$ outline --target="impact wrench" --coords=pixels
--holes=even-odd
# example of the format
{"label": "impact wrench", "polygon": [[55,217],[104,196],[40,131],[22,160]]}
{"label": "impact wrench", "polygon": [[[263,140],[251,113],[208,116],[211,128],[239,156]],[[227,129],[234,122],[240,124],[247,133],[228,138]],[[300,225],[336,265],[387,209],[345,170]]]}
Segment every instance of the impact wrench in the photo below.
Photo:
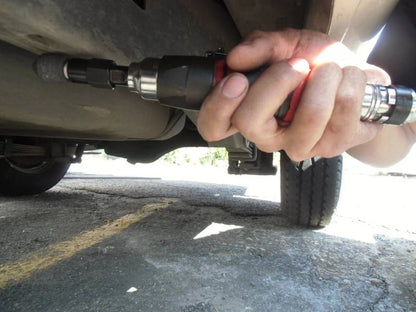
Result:
{"label": "impact wrench", "polygon": [[[68,81],[76,83],[85,83],[96,87],[113,89],[120,86],[127,87],[130,91],[138,93],[145,100],[158,101],[163,105],[180,109],[199,110],[205,98],[215,85],[224,77],[233,72],[226,66],[224,53],[218,52],[208,52],[206,56],[165,56],[161,58],[147,58],[140,62],[131,63],[128,67],[116,65],[114,61],[102,59],[80,59],[61,54],[45,54],[40,56],[34,64],[35,71],[40,78],[46,81]],[[397,125],[416,121],[416,95],[414,90],[400,86],[387,86],[367,84],[361,110],[361,120],[366,121]],[[293,118],[302,93],[304,82],[292,93],[280,107],[275,117],[289,123]],[[256,70],[244,73],[252,84],[267,67],[263,67]]]}

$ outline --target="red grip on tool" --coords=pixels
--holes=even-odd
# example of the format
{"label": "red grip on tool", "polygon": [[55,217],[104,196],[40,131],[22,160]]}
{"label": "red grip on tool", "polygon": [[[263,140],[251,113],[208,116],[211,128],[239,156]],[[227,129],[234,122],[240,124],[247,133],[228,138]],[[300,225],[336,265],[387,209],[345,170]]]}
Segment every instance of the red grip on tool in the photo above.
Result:
{"label": "red grip on tool", "polygon": [[294,116],[301,98],[303,92],[306,85],[306,80],[308,79],[304,79],[301,83],[294,91],[291,95],[289,106],[288,110],[283,118],[283,121],[289,122],[293,121]]}
{"label": "red grip on tool", "polygon": [[225,60],[220,60],[216,62],[215,75],[215,79],[214,86],[220,82],[226,75],[226,67]]}

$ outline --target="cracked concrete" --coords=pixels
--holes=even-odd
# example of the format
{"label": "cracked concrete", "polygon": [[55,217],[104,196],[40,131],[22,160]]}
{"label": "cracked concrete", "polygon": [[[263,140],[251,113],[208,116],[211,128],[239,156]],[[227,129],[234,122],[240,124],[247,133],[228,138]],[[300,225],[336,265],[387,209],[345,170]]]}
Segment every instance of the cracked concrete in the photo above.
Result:
{"label": "cracked concrete", "polygon": [[[170,206],[132,225],[123,231],[44,270],[35,272],[30,278],[9,282],[4,290],[0,290],[0,311],[165,311],[204,312],[220,311],[416,311],[416,238],[413,215],[414,205],[409,197],[398,200],[393,208],[381,209],[382,200],[359,198],[368,190],[361,190],[358,181],[387,188],[399,185],[404,186],[394,194],[404,194],[416,186],[416,179],[407,179],[404,184],[400,177],[345,177],[343,194],[338,211],[331,225],[324,230],[312,231],[292,226],[280,210],[278,201],[270,197],[257,197],[251,187],[263,181],[267,187],[278,189],[278,178],[240,177],[239,183],[219,184],[190,181],[173,181],[156,179],[112,178],[67,178],[52,190],[39,196],[16,198],[0,198],[1,257],[0,264],[15,261],[26,254],[66,240],[131,213],[146,204],[156,202],[163,198],[177,198]],[[234,225],[243,227],[198,239],[193,238],[212,223]],[[138,290],[126,292],[133,287]]]}

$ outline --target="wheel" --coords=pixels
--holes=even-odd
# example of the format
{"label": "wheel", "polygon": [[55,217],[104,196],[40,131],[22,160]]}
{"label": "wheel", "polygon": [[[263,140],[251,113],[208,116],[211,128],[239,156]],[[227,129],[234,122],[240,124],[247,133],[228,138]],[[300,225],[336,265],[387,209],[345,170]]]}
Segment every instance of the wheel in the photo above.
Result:
{"label": "wheel", "polygon": [[71,163],[63,162],[58,162],[54,160],[49,160],[35,159],[32,157],[19,157],[21,158],[8,159],[4,158],[0,160],[0,194],[8,196],[31,195],[41,193],[56,185],[63,177],[67,171]]}
{"label": "wheel", "polygon": [[338,156],[330,159],[323,158],[311,159],[309,163],[303,162],[296,164],[292,162],[285,152],[281,152],[280,162],[281,172],[281,206],[293,222],[299,225],[309,227],[323,227],[329,224],[338,202],[340,191],[342,175],[342,156]]}

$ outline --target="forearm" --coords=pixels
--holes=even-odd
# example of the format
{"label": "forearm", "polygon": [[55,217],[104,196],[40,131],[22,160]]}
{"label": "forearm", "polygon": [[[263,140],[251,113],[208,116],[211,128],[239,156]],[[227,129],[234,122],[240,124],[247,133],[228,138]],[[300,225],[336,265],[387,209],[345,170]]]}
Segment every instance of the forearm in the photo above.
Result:
{"label": "forearm", "polygon": [[416,131],[415,133],[416,124],[412,123],[404,126],[394,126],[384,125],[375,138],[367,143],[353,147],[347,151],[350,155],[365,163],[378,167],[386,167],[394,164],[404,158],[408,153],[412,146],[416,141]]}

